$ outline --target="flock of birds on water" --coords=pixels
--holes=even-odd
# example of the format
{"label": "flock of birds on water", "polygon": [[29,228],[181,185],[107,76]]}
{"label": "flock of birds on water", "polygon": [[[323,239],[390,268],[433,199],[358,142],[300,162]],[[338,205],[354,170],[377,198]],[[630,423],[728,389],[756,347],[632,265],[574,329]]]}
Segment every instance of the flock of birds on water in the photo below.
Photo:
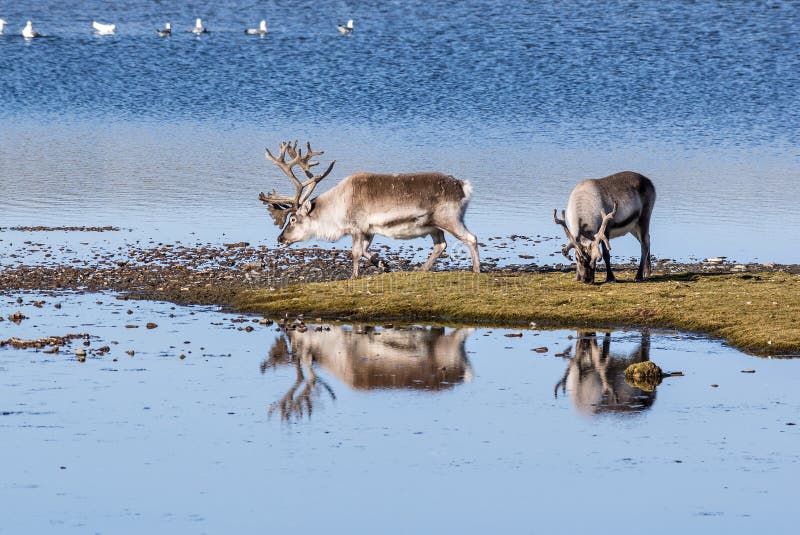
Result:
{"label": "flock of birds on water", "polygon": [[[91,26],[98,35],[113,35],[116,31],[116,24],[104,23],[93,21]],[[30,39],[44,36],[33,29],[32,20],[27,20],[25,25],[21,30],[21,36],[26,39]],[[268,33],[266,20],[261,20],[258,28],[248,28],[244,30],[244,34],[263,36]],[[194,27],[188,29],[187,31],[196,35],[209,33],[209,30],[203,24],[201,18],[196,18]],[[352,18],[345,23],[336,25],[340,34],[345,35],[352,34],[354,28]],[[163,28],[156,29],[157,35],[163,37],[167,37],[172,35],[172,30],[171,23],[167,22]],[[8,23],[4,19],[0,19],[0,35],[4,34],[5,27]]]}

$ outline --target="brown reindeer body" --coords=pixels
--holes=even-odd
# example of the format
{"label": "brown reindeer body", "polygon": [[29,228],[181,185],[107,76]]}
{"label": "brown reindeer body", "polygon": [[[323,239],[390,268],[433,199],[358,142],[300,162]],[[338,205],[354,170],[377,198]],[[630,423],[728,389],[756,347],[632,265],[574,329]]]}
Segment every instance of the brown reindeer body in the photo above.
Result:
{"label": "brown reindeer body", "polygon": [[[330,190],[313,199],[308,200],[315,185],[330,172],[333,163],[323,175],[315,176],[308,169],[317,162],[308,162],[311,156],[321,154],[311,152],[310,147],[305,158],[292,145],[282,144],[280,158],[275,158],[267,150],[267,157],[280,166],[295,183],[298,194],[293,198],[280,196],[273,193],[268,196],[261,194],[260,199],[268,205],[277,225],[282,226],[288,220],[278,238],[279,243],[286,245],[311,239],[335,241],[346,235],[353,236],[353,278],[358,276],[360,259],[364,257],[377,264],[377,256],[368,252],[375,234],[397,239],[411,239],[426,236],[432,236],[435,247],[421,269],[429,270],[446,248],[444,232],[448,232],[466,244],[471,253],[474,271],[479,273],[480,265],[476,238],[462,222],[473,189],[469,183],[438,172],[403,174],[385,174],[357,173],[346,178]],[[291,173],[291,166],[299,164],[310,179],[302,184]],[[287,151],[292,158],[291,162],[284,162],[284,155]],[[309,184],[311,189],[302,192]]]}

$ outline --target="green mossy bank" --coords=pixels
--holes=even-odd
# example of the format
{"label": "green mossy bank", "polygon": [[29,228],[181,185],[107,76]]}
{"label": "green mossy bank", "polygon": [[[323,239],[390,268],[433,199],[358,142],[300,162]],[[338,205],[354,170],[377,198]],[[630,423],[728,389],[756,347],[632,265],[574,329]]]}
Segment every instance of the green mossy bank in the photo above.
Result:
{"label": "green mossy bank", "polygon": [[268,314],[299,314],[352,321],[393,321],[483,324],[517,326],[535,322],[541,326],[564,327],[618,327],[623,326],[673,328],[705,333],[726,339],[734,347],[764,355],[800,354],[800,276],[781,272],[711,275],[686,273],[656,276],[644,283],[632,283],[633,272],[620,272],[618,283],[591,285],[575,283],[573,273],[497,273],[475,274],[464,272],[427,273],[405,272],[366,277],[356,280],[296,285],[275,291],[257,290],[242,292],[235,299],[235,309]]}

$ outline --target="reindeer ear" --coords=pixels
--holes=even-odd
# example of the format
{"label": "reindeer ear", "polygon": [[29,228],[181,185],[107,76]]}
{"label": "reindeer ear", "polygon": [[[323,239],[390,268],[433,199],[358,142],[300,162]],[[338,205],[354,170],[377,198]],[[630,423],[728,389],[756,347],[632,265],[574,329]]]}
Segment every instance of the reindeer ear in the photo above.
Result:
{"label": "reindeer ear", "polygon": [[298,212],[301,216],[306,216],[310,214],[313,210],[315,207],[315,202],[313,201],[305,201],[301,206]]}
{"label": "reindeer ear", "polygon": [[290,212],[290,209],[277,204],[270,204],[267,206],[270,216],[272,217],[274,224],[280,228],[284,226],[287,218]]}

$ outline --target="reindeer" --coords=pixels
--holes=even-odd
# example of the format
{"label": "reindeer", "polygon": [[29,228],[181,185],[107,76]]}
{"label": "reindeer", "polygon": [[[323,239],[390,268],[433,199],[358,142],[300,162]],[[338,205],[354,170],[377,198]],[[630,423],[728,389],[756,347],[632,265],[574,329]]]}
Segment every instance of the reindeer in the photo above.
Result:
{"label": "reindeer", "polygon": [[638,173],[625,171],[600,179],[587,179],[577,184],[569,198],[566,213],[562,209],[562,218],[558,218],[556,209],[553,215],[555,223],[562,226],[569,241],[561,253],[570,260],[569,250],[575,248],[576,281],[594,283],[596,263],[602,256],[606,266],[606,282],[616,282],[611,267],[609,240],[631,232],[641,244],[641,257],[635,280],[640,281],[651,275],[650,244],[650,219],[656,198],[655,188],[648,178]]}
{"label": "reindeer", "polygon": [[[398,239],[411,239],[430,235],[434,243],[433,251],[421,267],[423,271],[429,270],[446,248],[444,232],[448,232],[464,243],[470,250],[474,272],[481,272],[476,238],[464,225],[463,219],[472,191],[470,183],[438,172],[403,174],[384,174],[358,173],[347,177],[330,190],[312,199],[315,186],[330,173],[335,163],[331,162],[324,173],[315,176],[311,169],[320,162],[310,160],[324,152],[313,152],[309,142],[305,154],[295,143],[282,142],[277,158],[266,148],[266,158],[276,164],[291,180],[296,190],[294,197],[279,195],[274,191],[267,195],[262,192],[258,198],[266,204],[275,224],[283,229],[277,239],[282,246],[315,238],[334,242],[348,234],[352,236],[353,278],[359,275],[359,261],[363,257],[377,266],[379,262],[378,254],[370,254],[369,248],[376,234]],[[296,165],[305,173],[307,180],[301,183],[292,171]]]}
{"label": "reindeer", "polygon": [[568,366],[562,379],[555,385],[554,393],[557,398],[559,389],[564,393],[570,391],[570,397],[576,409],[585,414],[632,412],[640,412],[652,406],[656,397],[655,387],[651,390],[632,385],[625,380],[624,371],[630,364],[649,360],[650,352],[650,337],[648,331],[643,331],[638,348],[629,355],[614,355],[610,353],[611,336],[608,332],[603,337],[601,346],[598,342],[598,338],[594,332],[579,332],[574,347],[574,357],[570,358]]}
{"label": "reindeer", "polygon": [[450,389],[462,383],[471,381],[473,374],[466,352],[466,339],[475,329],[459,328],[447,333],[444,328],[399,328],[378,330],[368,326],[355,326],[351,330],[338,325],[323,329],[310,329],[303,332],[293,329],[284,329],[282,335],[275,341],[268,358],[261,363],[261,373],[280,366],[294,364],[297,378],[286,394],[270,406],[268,414],[280,412],[282,420],[290,421],[312,413],[315,397],[324,390],[335,401],[336,396],[332,389],[314,370],[319,367],[355,390],[398,389],[437,391]]}

